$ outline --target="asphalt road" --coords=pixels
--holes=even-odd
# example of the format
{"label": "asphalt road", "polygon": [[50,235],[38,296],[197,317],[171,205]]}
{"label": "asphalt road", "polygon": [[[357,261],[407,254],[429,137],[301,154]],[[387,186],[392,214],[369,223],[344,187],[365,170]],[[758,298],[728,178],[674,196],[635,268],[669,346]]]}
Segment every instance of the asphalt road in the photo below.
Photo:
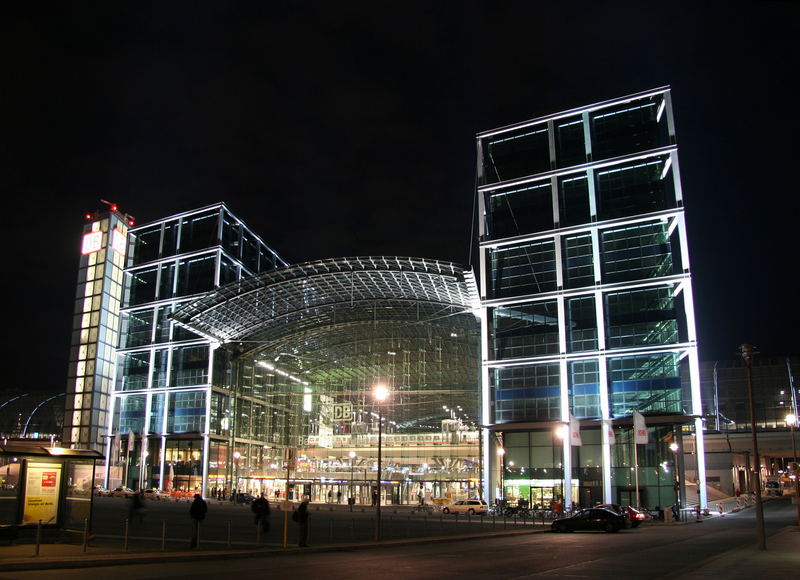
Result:
{"label": "asphalt road", "polygon": [[[19,579],[36,578],[83,579],[87,576],[120,580],[139,578],[171,578],[216,579],[240,575],[301,578],[348,579],[374,575],[382,580],[406,579],[423,580],[461,577],[475,579],[578,578],[583,577],[617,579],[676,577],[692,565],[738,546],[755,543],[754,511],[749,511],[705,520],[702,524],[666,525],[647,525],[613,534],[588,532],[567,534],[541,533],[440,542],[427,542],[411,545],[385,546],[317,552],[311,550],[280,554],[269,550],[265,556],[238,559],[117,566],[106,568],[0,573],[0,578]],[[792,523],[794,510],[786,499],[765,504],[765,517],[768,535]]]}
{"label": "asphalt road", "polygon": [[[92,532],[100,537],[109,536],[121,540],[125,532],[124,519],[130,518],[128,527],[129,545],[133,546],[160,541],[163,533],[170,548],[178,548],[187,543],[191,533],[191,520],[189,514],[190,502],[150,501],[146,502],[146,514],[140,519],[129,514],[130,501],[120,498],[97,497],[95,501]],[[463,535],[506,530],[531,524],[520,520],[435,513],[430,515],[412,512],[408,507],[384,506],[382,510],[382,538],[386,540],[433,536]],[[283,546],[284,512],[272,505],[269,534],[258,536],[250,507],[226,502],[208,501],[209,509],[201,530],[201,542],[208,548],[226,548],[230,539],[231,547],[248,548],[262,545]],[[310,541],[317,545],[348,542],[366,542],[374,539],[374,508],[358,506],[351,512],[343,505],[311,504],[310,509]],[[296,544],[297,525],[288,521],[289,544]]]}

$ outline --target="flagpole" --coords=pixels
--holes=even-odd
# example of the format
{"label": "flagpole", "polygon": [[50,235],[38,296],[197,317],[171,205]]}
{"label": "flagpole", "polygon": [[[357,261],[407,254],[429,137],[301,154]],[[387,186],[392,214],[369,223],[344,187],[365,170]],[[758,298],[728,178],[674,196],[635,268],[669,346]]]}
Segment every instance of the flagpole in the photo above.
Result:
{"label": "flagpole", "polygon": [[634,447],[635,479],[636,493],[636,507],[638,510],[641,505],[640,494],[638,454],[638,446],[636,442],[635,435],[634,437],[633,445]]}

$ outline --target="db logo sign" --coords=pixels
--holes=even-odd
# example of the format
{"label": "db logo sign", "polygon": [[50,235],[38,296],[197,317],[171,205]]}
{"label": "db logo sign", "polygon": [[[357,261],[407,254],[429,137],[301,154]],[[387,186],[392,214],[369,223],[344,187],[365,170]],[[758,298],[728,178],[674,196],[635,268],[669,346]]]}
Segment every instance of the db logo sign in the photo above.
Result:
{"label": "db logo sign", "polygon": [[333,404],[333,421],[351,421],[353,412],[351,403],[344,403],[340,404]]}

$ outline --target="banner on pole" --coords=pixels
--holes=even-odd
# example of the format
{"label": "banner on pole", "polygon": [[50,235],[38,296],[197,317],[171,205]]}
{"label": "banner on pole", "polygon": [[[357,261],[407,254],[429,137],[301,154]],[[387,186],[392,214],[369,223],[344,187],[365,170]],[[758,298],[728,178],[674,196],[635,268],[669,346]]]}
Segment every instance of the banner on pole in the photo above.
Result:
{"label": "banner on pole", "polygon": [[135,446],[135,437],[133,431],[129,428],[128,435],[128,444],[127,448],[128,454],[132,452]]}
{"label": "banner on pole", "polygon": [[570,413],[569,418],[570,445],[574,446],[582,446],[582,442],[581,438],[579,421]]}
{"label": "banner on pole", "polygon": [[605,422],[605,428],[607,432],[608,440],[608,445],[613,445],[616,443],[615,434],[613,426],[609,420]]}
{"label": "banner on pole", "polygon": [[634,444],[647,444],[649,441],[648,434],[644,417],[639,412],[635,410],[633,411],[634,433]]}

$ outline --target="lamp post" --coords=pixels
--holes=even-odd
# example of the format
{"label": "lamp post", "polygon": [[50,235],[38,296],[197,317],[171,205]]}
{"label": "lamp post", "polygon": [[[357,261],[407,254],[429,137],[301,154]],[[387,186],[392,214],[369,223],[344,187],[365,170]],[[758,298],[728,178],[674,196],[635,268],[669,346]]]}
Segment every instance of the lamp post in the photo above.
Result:
{"label": "lamp post", "polygon": [[505,477],[505,456],[506,450],[502,447],[497,448],[497,453],[500,463],[499,462],[500,472],[500,499],[503,504],[505,501],[505,485],[504,481]]}
{"label": "lamp post", "polygon": [[350,511],[352,511],[354,502],[353,493],[354,468],[354,460],[357,454],[353,451],[349,451],[349,455],[351,463],[351,473],[349,490],[348,499],[348,503],[350,507]]}
{"label": "lamp post", "polygon": [[[568,471],[566,465],[566,447],[565,442],[570,438],[569,427],[567,424],[562,423],[555,427],[554,433],[557,439],[561,441],[561,448],[560,457],[562,461],[561,465],[562,469],[562,484],[561,505],[565,507],[567,506],[566,499],[571,496],[571,475]],[[554,489],[554,500],[558,500]]]}
{"label": "lamp post", "polygon": [[383,385],[377,385],[373,390],[373,398],[377,405],[378,411],[378,439],[377,462],[377,475],[376,480],[377,488],[376,511],[375,541],[381,541],[381,474],[382,452],[382,403],[389,397],[389,391],[387,387]]}
{"label": "lamp post", "polygon": [[796,414],[793,413],[786,416],[785,421],[790,426],[792,445],[793,462],[792,477],[794,478],[795,490],[795,496],[794,500],[797,506],[796,525],[800,525],[800,475],[797,464],[798,460],[795,438],[795,428],[798,424],[798,418]]}
{"label": "lamp post", "polygon": [[752,385],[752,360],[755,353],[755,347],[748,344],[743,344],[740,348],[740,353],[746,365],[749,409],[753,450],[753,476],[755,491],[756,525],[757,529],[758,549],[762,550],[766,550],[766,544],[761,491],[761,478],[760,474],[761,470],[756,428],[755,419],[755,404]]}
{"label": "lamp post", "polygon": [[[234,484],[232,487],[232,493],[236,493],[233,498],[234,503],[238,503],[239,494],[238,470],[239,460],[241,456],[240,451],[236,451],[233,453],[234,463]],[[233,491],[235,488],[235,492]]]}

